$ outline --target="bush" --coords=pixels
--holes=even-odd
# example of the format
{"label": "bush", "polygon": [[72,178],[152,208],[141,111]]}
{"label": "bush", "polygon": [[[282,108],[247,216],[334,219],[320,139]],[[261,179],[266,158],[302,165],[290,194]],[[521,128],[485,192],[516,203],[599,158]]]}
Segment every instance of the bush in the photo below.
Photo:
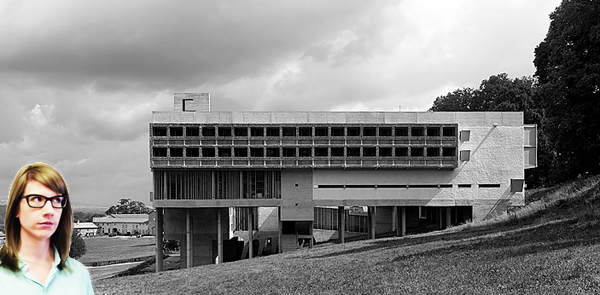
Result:
{"label": "bush", "polygon": [[77,259],[83,256],[86,252],[86,245],[84,240],[82,236],[79,232],[75,231],[73,231],[71,239],[71,244],[69,254],[70,258]]}

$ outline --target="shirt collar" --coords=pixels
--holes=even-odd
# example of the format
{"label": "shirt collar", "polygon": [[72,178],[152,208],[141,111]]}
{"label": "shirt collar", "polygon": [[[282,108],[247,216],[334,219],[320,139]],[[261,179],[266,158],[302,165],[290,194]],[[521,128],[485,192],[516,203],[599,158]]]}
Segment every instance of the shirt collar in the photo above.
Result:
{"label": "shirt collar", "polygon": [[[18,256],[19,264],[19,268],[24,272],[28,270],[28,265],[27,263],[22,257],[19,252]],[[60,255],[57,249],[53,246],[52,247],[54,250],[54,261],[52,265],[53,268],[57,266],[61,261]]]}

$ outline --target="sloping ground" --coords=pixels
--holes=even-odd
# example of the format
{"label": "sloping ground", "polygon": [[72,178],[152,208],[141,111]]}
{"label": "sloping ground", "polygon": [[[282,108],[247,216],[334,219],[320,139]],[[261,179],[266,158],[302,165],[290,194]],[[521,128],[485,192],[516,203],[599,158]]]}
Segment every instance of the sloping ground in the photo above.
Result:
{"label": "sloping ground", "polygon": [[441,232],[397,238],[365,241],[319,247],[313,249],[218,265],[211,265],[189,269],[95,281],[94,285],[96,294],[241,294],[428,294],[600,294],[600,195],[599,176],[568,184],[543,195],[526,207],[512,214],[479,224],[469,224]]}

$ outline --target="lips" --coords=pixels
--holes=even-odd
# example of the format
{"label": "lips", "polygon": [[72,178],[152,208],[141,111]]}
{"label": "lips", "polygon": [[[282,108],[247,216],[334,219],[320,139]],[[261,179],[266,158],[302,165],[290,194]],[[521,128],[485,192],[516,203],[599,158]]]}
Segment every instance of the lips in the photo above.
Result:
{"label": "lips", "polygon": [[42,226],[52,226],[53,224],[52,222],[48,221],[47,222],[43,222],[39,223],[38,224]]}

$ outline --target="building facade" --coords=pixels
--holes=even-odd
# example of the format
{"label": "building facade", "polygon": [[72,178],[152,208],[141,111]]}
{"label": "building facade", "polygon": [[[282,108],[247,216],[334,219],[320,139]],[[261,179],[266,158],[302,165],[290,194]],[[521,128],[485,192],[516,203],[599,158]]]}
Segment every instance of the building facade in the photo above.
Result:
{"label": "building facade", "polygon": [[[229,211],[244,212],[249,241],[254,238],[256,207],[276,208],[278,217],[277,252],[295,250],[300,243],[312,244],[315,207],[338,208],[337,229],[347,228],[347,210],[354,208],[366,208],[369,237],[393,234],[398,235],[441,228],[469,221],[491,218],[524,203],[524,169],[536,167],[536,126],[524,125],[522,112],[216,112],[210,111],[210,98],[208,94],[175,93],[174,112],[154,112],[150,127],[150,165],[153,176],[153,205],[157,210],[157,250],[163,238],[181,240],[182,264],[189,266],[211,263],[223,256],[222,241],[230,238],[230,226],[232,216]],[[344,231],[340,229],[339,238],[344,242]]]}
{"label": "building facade", "polygon": [[149,225],[149,214],[111,214],[104,217],[93,217],[93,223],[98,226],[97,232],[102,235],[150,235],[154,234]]}

